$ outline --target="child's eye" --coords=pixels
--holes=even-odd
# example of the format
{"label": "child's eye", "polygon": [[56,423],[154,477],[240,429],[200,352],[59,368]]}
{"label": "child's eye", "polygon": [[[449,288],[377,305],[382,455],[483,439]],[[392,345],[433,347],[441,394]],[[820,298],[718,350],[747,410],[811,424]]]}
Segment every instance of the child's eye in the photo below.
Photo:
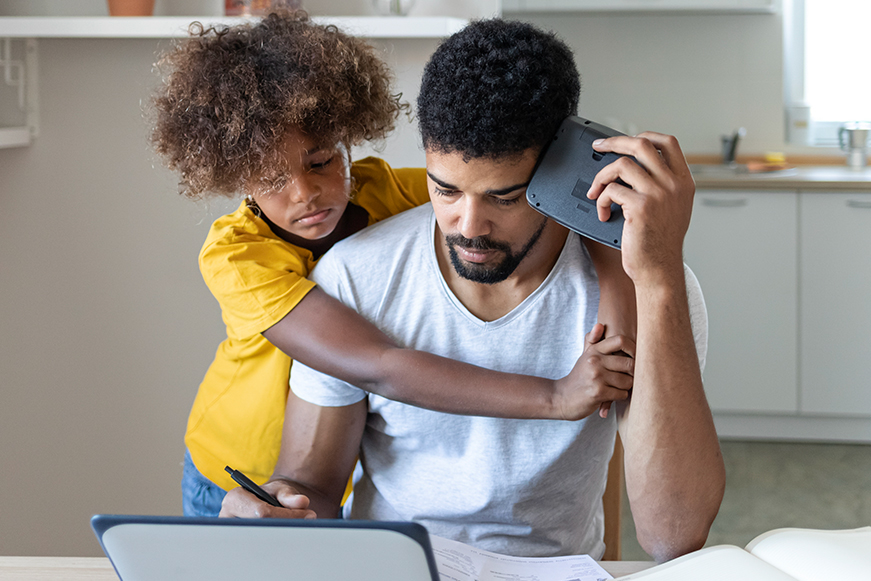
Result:
{"label": "child's eye", "polygon": [[323,161],[315,162],[311,163],[311,168],[315,170],[324,168],[331,164],[335,157],[331,157]]}

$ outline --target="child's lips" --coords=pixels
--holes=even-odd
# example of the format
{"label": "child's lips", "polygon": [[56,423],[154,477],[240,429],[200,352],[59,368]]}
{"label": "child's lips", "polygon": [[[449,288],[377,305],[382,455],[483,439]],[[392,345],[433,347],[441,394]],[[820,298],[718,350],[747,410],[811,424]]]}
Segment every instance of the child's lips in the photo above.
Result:
{"label": "child's lips", "polygon": [[318,224],[324,221],[329,215],[332,210],[328,208],[326,209],[320,210],[307,214],[300,218],[295,221],[300,224],[305,226]]}

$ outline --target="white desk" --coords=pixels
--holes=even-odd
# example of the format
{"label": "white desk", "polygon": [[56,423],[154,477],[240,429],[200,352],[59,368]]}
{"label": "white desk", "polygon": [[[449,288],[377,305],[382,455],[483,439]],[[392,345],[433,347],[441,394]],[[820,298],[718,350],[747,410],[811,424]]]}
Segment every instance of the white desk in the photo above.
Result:
{"label": "white desk", "polygon": [[[108,559],[104,557],[96,558],[64,557],[0,557],[0,581],[119,581]],[[602,561],[601,566],[616,578],[652,567],[654,562],[630,561]]]}

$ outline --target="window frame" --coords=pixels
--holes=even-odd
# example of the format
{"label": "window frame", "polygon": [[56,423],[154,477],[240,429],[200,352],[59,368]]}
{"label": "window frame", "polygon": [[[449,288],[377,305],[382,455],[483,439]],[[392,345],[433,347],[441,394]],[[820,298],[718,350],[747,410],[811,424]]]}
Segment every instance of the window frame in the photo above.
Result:
{"label": "window frame", "polygon": [[[784,105],[786,133],[785,138],[786,143],[824,148],[840,148],[839,129],[847,121],[814,121],[810,115],[805,93],[805,0],[783,0],[783,69]],[[793,132],[789,128],[807,122],[807,133]]]}

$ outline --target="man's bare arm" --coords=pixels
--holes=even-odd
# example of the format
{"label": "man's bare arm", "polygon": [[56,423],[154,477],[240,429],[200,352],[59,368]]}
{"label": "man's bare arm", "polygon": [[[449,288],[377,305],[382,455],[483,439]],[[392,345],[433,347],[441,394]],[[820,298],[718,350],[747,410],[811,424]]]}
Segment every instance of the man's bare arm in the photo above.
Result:
{"label": "man's bare arm", "polygon": [[272,507],[240,488],[230,490],[224,499],[220,516],[251,518],[337,518],[345,486],[356,462],[367,414],[367,403],[365,399],[352,405],[339,407],[321,407],[297,398],[291,390],[288,395],[280,456],[273,475],[263,488],[278,499],[283,507]]}
{"label": "man's bare arm", "polygon": [[[615,151],[636,157],[638,164],[626,158],[603,169],[595,180],[589,196],[597,199],[601,217],[607,217],[611,201],[622,205],[625,221],[622,246],[624,268],[635,284],[638,320],[634,388],[629,405],[619,405],[619,426],[624,445],[627,490],[640,545],[660,562],[702,547],[721,503],[725,484],[725,471],[712,416],[704,394],[691,326],[682,256],[682,245],[691,214],[694,183],[676,140],[669,136],[647,133],[634,137],[609,138],[596,147],[600,151]],[[615,183],[617,176],[635,189],[630,189]]]}
{"label": "man's bare arm", "polygon": [[692,333],[687,331],[690,318],[682,272],[670,288],[639,292],[639,341],[637,347],[636,382],[630,403],[618,407],[619,426],[625,449],[626,482],[639,542],[657,561],[664,561],[703,547],[722,500],[725,481],[725,471],[709,407],[705,398]]}

